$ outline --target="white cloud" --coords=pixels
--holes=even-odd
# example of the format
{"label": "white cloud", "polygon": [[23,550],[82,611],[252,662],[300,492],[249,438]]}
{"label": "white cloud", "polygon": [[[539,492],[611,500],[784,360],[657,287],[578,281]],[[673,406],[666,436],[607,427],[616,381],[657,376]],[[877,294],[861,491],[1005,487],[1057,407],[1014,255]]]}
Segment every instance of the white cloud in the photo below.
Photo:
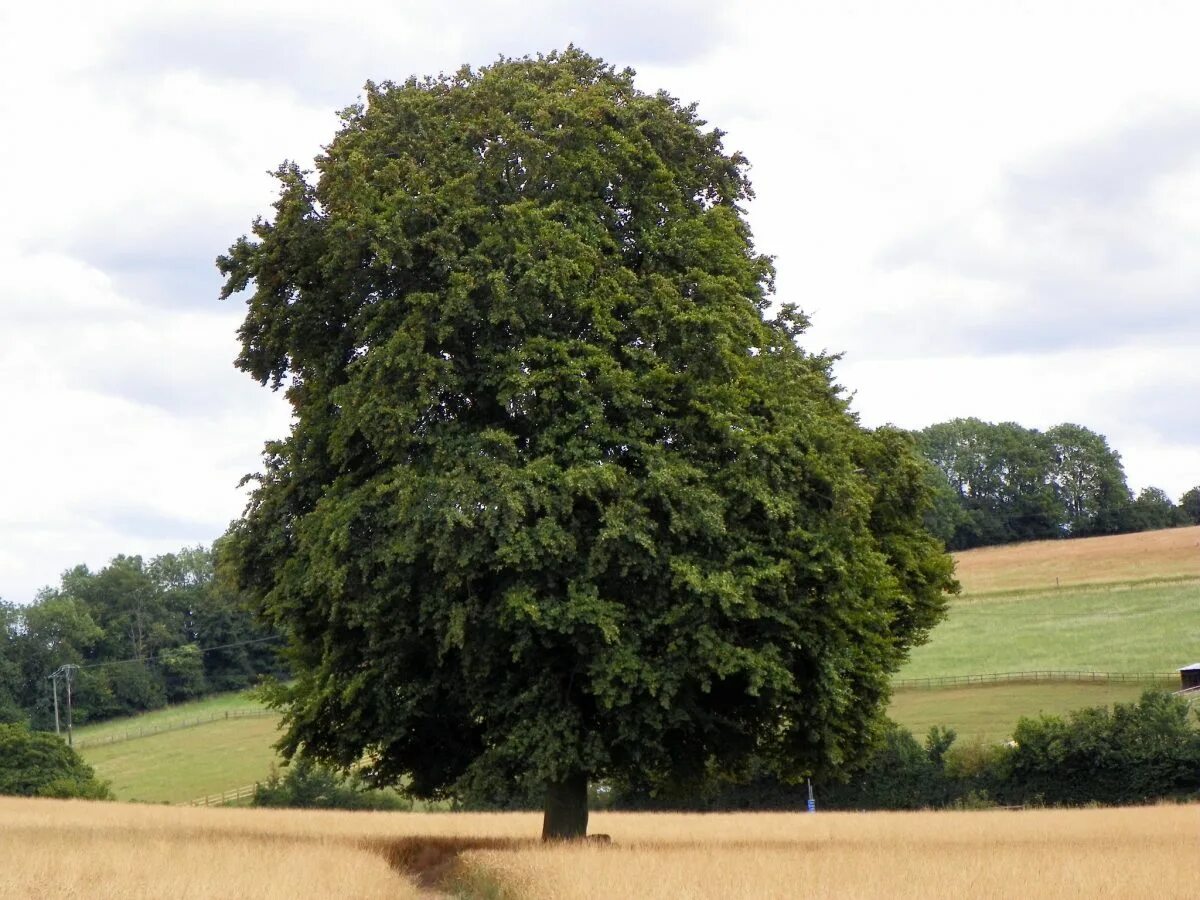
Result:
{"label": "white cloud", "polygon": [[[268,395],[233,369],[237,309],[187,314],[140,306],[116,293],[106,274],[54,253],[25,257],[0,257],[0,297],[4,297],[5,327],[0,334],[0,418],[7,426],[0,448],[0,546],[0,574],[5,597],[22,600],[76,562],[102,563],[118,552],[161,552],[216,537],[245,502],[235,485],[242,475],[255,469],[262,439],[285,432],[288,412],[278,396]],[[137,517],[154,519],[162,526],[156,536],[128,527]]]}
{"label": "white cloud", "polygon": [[586,3],[562,0],[444,5],[351,0],[333,6],[309,0],[116,0],[106,2],[0,6],[0,197],[0,422],[0,596],[21,601],[76,561],[99,565],[115,552],[156,552],[214,537],[242,505],[235,481],[255,465],[262,442],[287,428],[284,404],[232,368],[239,304],[218,305],[213,261],[274,199],[270,170],[286,157],[307,164],[338,127],[334,110],[355,100],[365,79],[398,79],[576,43],[620,66],[634,65],[644,90],[668,89],[729,133],[725,143],[750,155],[758,197],[750,211],[759,246],[777,257],[780,294],[815,315],[811,343],[847,353],[839,370],[865,420],[919,426],[960,414],[1038,426],[1074,420],[1104,433],[1124,456],[1133,485],[1157,484],[1175,494],[1200,481],[1200,426],[1194,415],[1200,232],[1200,92],[1193,45],[1200,14],[1187,2],[1111,5],[912,2]]}

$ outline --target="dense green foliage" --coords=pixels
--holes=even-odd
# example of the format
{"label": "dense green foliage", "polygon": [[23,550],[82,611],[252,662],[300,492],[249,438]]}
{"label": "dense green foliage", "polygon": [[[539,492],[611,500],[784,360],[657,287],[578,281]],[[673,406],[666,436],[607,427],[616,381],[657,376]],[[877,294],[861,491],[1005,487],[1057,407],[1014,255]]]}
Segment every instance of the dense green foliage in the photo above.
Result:
{"label": "dense green foliage", "polygon": [[1156,799],[1193,795],[1200,791],[1200,735],[1189,720],[1189,706],[1183,699],[1159,692],[1146,692],[1139,703],[1084,709],[1066,717],[1048,716],[1020,720],[1013,734],[1016,746],[1004,762],[1003,778],[996,788],[997,795],[1008,802],[1042,802],[1053,805],[1074,805],[1091,802],[1119,804],[1148,802]]}
{"label": "dense green foliage", "polygon": [[[814,788],[821,808],[854,809],[918,809],[945,805],[951,797],[951,786],[945,778],[940,757],[935,758],[931,745],[923,747],[910,732],[887,721],[872,745],[856,766],[853,762],[843,769],[850,777],[838,781],[838,772],[817,781]],[[643,785],[620,782],[614,786],[611,808],[618,809],[728,811],[753,810],[802,810],[807,807],[808,783],[785,781],[766,771],[757,771],[743,781],[730,782],[715,778],[698,790],[684,792],[652,790]],[[939,755],[955,734],[936,731]]]}
{"label": "dense green foliage", "polygon": [[[23,721],[41,729],[54,728],[52,689],[47,676],[65,663],[79,666],[73,677],[74,721],[78,724],[147,710],[217,692],[241,689],[255,682],[261,674],[281,672],[276,645],[262,638],[269,636],[237,596],[215,576],[213,551],[198,547],[160,556],[145,564],[140,556],[119,556],[97,573],[79,565],[64,574],[59,587],[43,589],[32,603],[22,606],[0,602],[0,721]],[[65,685],[59,685],[65,723]]]}
{"label": "dense green foliage", "polygon": [[252,806],[291,808],[318,808],[364,810],[411,810],[412,802],[392,793],[369,789],[358,777],[342,774],[304,758],[296,759],[283,773],[275,771],[265,783],[257,785],[252,800]]}
{"label": "dense green foliage", "polygon": [[951,563],[920,521],[929,495],[922,464],[906,434],[860,428],[830,376],[831,359],[799,348],[807,320],[789,306],[771,318],[772,263],[755,251],[740,207],[751,195],[743,159],[672,97],[639,93],[631,77],[575,50],[545,58],[502,61],[485,70],[369,87],[366,105],[350,108],[311,178],[294,165],[282,165],[275,213],[221,258],[226,297],[248,290],[239,365],[262,383],[286,388],[295,418],[291,434],[270,446],[250,509],[229,540],[230,564],[269,620],[292,635],[296,683],[279,695],[287,716],[283,749],[347,767],[369,758],[372,778],[427,796],[500,779],[583,788],[587,780],[631,771],[660,784],[761,763],[789,773],[822,771],[857,754],[873,729],[893,672],[942,615]]}
{"label": "dense green foliage", "polygon": [[1179,507],[1183,517],[1188,524],[1200,524],[1200,486],[1190,489],[1181,496]]}
{"label": "dense green foliage", "polygon": [[[1139,702],[1087,708],[1065,717],[1022,718],[1014,730],[1014,741],[1002,746],[979,742],[957,743],[954,730],[932,728],[922,745],[908,731],[890,724],[881,732],[877,744],[843,780],[827,780],[816,785],[818,804],[825,809],[912,809],[1003,805],[1118,805],[1197,797],[1200,792],[1200,734],[1190,721],[1188,703],[1164,692],[1146,691]],[[732,810],[743,809],[804,809],[807,799],[807,788],[762,775],[742,784],[710,785],[708,790],[685,798],[669,794],[658,796],[622,788],[612,803],[617,808]]]}
{"label": "dense green foliage", "polygon": [[1159,488],[1145,488],[1135,500],[1127,486],[1119,454],[1109,447],[1105,437],[1076,424],[1060,424],[1043,433],[1010,422],[995,424],[970,417],[932,425],[914,434],[930,467],[928,477],[936,499],[926,516],[928,525],[953,550],[1020,541],[1096,535],[1148,530],[1200,523],[1200,494],[1185,493],[1178,508]]}
{"label": "dense green foliage", "polygon": [[62,740],[55,735],[31,731],[22,724],[0,724],[0,794],[9,795],[63,798],[109,799],[110,795],[106,784],[96,780],[93,770]]}

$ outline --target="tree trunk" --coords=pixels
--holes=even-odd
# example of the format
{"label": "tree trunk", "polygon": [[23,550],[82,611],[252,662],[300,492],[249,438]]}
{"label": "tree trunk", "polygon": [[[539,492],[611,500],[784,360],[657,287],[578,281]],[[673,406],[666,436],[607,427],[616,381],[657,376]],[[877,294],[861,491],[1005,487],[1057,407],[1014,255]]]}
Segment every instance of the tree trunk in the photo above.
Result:
{"label": "tree trunk", "polygon": [[562,781],[547,783],[542,836],[543,841],[577,840],[586,837],[588,818],[588,782],[586,774],[580,772],[572,774]]}

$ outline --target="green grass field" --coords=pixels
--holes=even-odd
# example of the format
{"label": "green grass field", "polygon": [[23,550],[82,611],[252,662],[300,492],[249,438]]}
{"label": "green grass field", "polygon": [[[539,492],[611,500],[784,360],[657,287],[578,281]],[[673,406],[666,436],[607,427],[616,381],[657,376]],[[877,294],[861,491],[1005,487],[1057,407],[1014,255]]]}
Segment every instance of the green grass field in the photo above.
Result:
{"label": "green grass field", "polygon": [[109,780],[117,799],[156,802],[186,802],[204,795],[242,786],[264,779],[277,759],[271,745],[276,741],[277,716],[243,717],[236,714],[265,712],[265,705],[244,693],[231,693],[75,729],[74,737],[82,755],[102,779]]}
{"label": "green grass field", "polygon": [[74,739],[84,744],[116,737],[132,736],[140,731],[151,732],[164,730],[199,718],[216,717],[225,713],[258,711],[266,709],[264,704],[242,692],[235,692],[216,695],[197,701],[175,705],[133,716],[126,717],[74,728]]}
{"label": "green grass field", "polygon": [[[1065,713],[1078,708],[1134,700],[1149,685],[1132,683],[1012,683],[920,689],[902,687],[903,679],[1053,670],[1167,674],[1200,659],[1200,582],[1195,575],[1200,558],[1197,528],[1071,541],[1046,542],[970,551],[957,557],[965,594],[952,600],[946,620],[935,629],[928,644],[916,649],[897,677],[898,686],[888,714],[920,736],[935,724],[953,727],[964,737],[1005,740],[1021,716]],[[1062,586],[1028,587],[1057,580]]]}
{"label": "green grass field", "polygon": [[1060,715],[1085,707],[1135,701],[1149,685],[1128,683],[1101,684],[1085,683],[1015,683],[936,689],[905,688],[895,691],[888,715],[921,739],[935,725],[953,727],[961,740],[979,739],[989,743],[1010,739],[1013,728],[1021,717],[1042,714]]}
{"label": "green grass field", "polygon": [[247,785],[267,778],[277,757],[271,746],[277,738],[277,719],[272,716],[221,720],[111,744],[83,748],[80,753],[102,779],[110,781],[113,793],[118,799],[154,802],[186,802],[208,794]]}
{"label": "green grass field", "polygon": [[914,651],[910,661],[898,674],[898,679],[1047,669],[1107,672],[1171,672],[1200,658],[1200,581],[1169,583],[1103,587],[1077,587],[1046,591],[969,595],[953,600],[946,620],[935,629],[930,642]]}

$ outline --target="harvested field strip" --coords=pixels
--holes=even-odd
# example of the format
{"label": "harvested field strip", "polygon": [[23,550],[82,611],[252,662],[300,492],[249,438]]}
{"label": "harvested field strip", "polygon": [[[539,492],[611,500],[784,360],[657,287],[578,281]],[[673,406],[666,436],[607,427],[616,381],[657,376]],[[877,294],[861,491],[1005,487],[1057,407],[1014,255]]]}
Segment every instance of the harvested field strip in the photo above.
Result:
{"label": "harvested field strip", "polygon": [[982,548],[956,553],[956,573],[966,593],[975,594],[1027,589],[1044,590],[1071,585],[1140,582],[1149,580],[1200,579],[1200,525],[1152,532],[1079,539],[1035,542]]}
{"label": "harvested field strip", "polygon": [[464,853],[476,851],[503,852],[532,849],[540,844],[535,838],[487,837],[446,837],[413,836],[400,838],[388,837],[360,839],[358,846],[380,855],[395,870],[414,880],[418,887],[430,890],[456,886],[461,877],[461,857]]}

